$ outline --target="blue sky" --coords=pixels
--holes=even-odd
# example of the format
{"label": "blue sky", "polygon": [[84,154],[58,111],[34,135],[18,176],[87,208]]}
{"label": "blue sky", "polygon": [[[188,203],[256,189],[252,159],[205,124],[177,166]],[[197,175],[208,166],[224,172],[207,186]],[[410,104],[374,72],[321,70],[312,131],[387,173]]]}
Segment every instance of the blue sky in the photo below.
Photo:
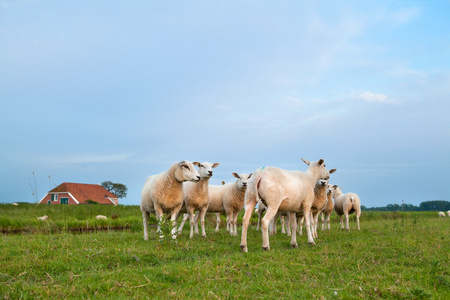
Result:
{"label": "blue sky", "polygon": [[330,181],[343,187],[343,192],[359,193],[362,204],[368,207],[404,202],[416,205],[427,200],[450,200],[448,192],[450,161],[450,22],[448,1],[75,1],[0,1],[0,202],[34,201],[29,183],[35,179],[40,199],[52,187],[63,182],[98,183],[107,180],[126,184],[129,196],[119,202],[126,204],[139,204],[142,186],[148,176],[165,171],[172,163],[182,160],[220,162],[210,183],[233,182],[232,172],[249,173],[266,164],[287,169],[307,170],[300,157],[310,160],[324,159],[328,167],[338,169]]}

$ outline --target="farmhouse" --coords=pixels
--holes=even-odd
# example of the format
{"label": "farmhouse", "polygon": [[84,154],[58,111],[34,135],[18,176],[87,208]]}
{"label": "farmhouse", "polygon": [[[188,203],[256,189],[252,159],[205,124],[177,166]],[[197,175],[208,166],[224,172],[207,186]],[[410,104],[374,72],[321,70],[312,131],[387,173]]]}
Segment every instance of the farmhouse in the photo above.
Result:
{"label": "farmhouse", "polygon": [[48,192],[39,202],[41,204],[66,204],[70,205],[79,204],[89,204],[89,202],[94,201],[99,204],[116,205],[118,204],[118,197],[101,186],[97,184],[89,184],[71,183],[65,182],[53,189]]}

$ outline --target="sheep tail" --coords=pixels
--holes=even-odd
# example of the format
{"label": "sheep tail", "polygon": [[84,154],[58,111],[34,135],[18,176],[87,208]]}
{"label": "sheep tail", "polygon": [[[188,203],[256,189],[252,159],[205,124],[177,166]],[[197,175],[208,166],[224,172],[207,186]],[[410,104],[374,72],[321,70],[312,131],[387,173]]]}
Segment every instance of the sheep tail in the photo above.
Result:
{"label": "sheep tail", "polygon": [[356,204],[355,203],[355,196],[352,196],[350,197],[352,205]]}
{"label": "sheep tail", "polygon": [[260,175],[256,175],[249,183],[249,184],[247,187],[247,192],[246,190],[247,195],[246,196],[246,201],[248,197],[248,199],[252,199],[254,198],[256,202],[258,202],[260,198],[258,191],[259,184],[261,179],[261,177]]}

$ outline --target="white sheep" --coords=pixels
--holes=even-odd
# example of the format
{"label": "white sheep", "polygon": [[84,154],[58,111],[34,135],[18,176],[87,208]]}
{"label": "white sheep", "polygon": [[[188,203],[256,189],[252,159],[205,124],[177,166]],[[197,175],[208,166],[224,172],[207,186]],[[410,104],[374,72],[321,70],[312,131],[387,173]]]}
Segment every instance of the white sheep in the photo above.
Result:
{"label": "white sheep", "polygon": [[[197,182],[200,180],[200,176],[197,170],[195,169],[194,164],[199,164],[198,162],[180,161],[180,162],[173,164],[168,170],[157,175],[153,175],[149,176],[145,183],[141,193],[141,199],[140,208],[143,216],[144,236],[144,240],[148,240],[148,232],[147,228],[148,222],[148,217],[149,213],[155,213],[159,222],[161,220],[164,214],[171,214],[172,232],[173,238],[176,238],[176,231],[175,222],[179,211],[183,203],[183,182],[190,181]],[[158,232],[161,230],[158,226]]]}
{"label": "white sheep", "polygon": [[448,210],[447,213],[450,218],[450,210]]}
{"label": "white sheep", "polygon": [[18,203],[12,203],[13,206],[18,206]]}
{"label": "white sheep", "polygon": [[[244,252],[248,252],[247,245],[247,232],[251,214],[256,204],[260,199],[268,208],[266,213],[261,222],[262,234],[263,241],[262,246],[264,250],[270,250],[268,229],[270,221],[279,211],[288,213],[293,231],[296,232],[297,227],[296,216],[296,212],[303,210],[308,238],[308,243],[315,244],[314,240],[311,233],[310,222],[310,214],[312,203],[314,199],[314,188],[315,184],[318,179],[329,179],[329,172],[325,167],[324,160],[320,159],[317,163],[302,159],[308,166],[307,172],[285,170],[274,167],[263,167],[254,172],[252,177],[249,182],[245,198],[245,214],[243,220],[242,234],[240,247]],[[298,247],[296,239],[296,234],[291,234],[291,247]]]}
{"label": "white sheep", "polygon": [[[180,234],[185,223],[189,217],[191,227],[190,238],[192,238],[194,234],[194,212],[199,210],[199,216],[201,220],[202,232],[202,237],[206,237],[205,226],[205,216],[209,203],[209,181],[213,174],[213,168],[219,167],[219,163],[213,163],[206,162],[198,164],[199,172],[201,178],[199,182],[195,183],[191,182],[186,182],[183,186],[183,195],[184,207],[180,211],[180,213],[187,212],[178,230]],[[198,227],[196,232],[198,234]]]}
{"label": "white sheep", "polygon": [[330,183],[327,188],[327,197],[328,201],[326,206],[324,209],[321,214],[322,224],[322,231],[326,230],[330,230],[330,218],[334,208],[334,205],[332,197],[332,186]]}
{"label": "white sheep", "polygon": [[97,215],[96,218],[98,220],[107,220],[108,218],[106,216],[102,215]]}
{"label": "white sheep", "polygon": [[41,217],[37,217],[38,220],[44,221],[48,219],[48,217],[49,216],[45,215]]}
{"label": "white sheep", "polygon": [[[247,186],[248,180],[252,175],[233,173],[231,174],[238,179],[233,183],[228,183],[220,186],[218,185],[210,185],[209,192],[210,204],[209,202],[208,212],[217,213],[225,213],[227,216],[227,228],[229,228],[230,234],[237,237],[237,216],[244,206],[245,197],[245,193]],[[216,226],[216,231],[218,231],[218,223]],[[254,206],[250,212],[251,215]],[[217,222],[220,222],[219,218]]]}
{"label": "white sheep", "polygon": [[342,230],[344,228],[343,223],[343,216],[345,216],[346,222],[346,229],[349,230],[349,214],[356,212],[357,228],[360,231],[359,220],[361,212],[361,208],[360,199],[358,195],[354,193],[349,193],[343,194],[340,188],[336,184],[332,188],[332,196],[334,199],[334,208],[337,214],[340,218],[341,228]]}
{"label": "white sheep", "polygon": [[445,217],[446,216],[444,212],[439,212],[438,215],[440,217]]}

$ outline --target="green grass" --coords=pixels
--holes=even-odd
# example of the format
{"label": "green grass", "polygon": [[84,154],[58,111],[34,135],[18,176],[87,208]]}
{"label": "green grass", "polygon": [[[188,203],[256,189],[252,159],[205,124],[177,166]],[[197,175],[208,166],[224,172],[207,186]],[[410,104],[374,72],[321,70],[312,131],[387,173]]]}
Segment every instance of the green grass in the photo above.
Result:
{"label": "green grass", "polygon": [[[332,220],[332,231],[319,233],[316,247],[308,245],[305,236],[298,236],[299,248],[293,250],[290,246],[290,238],[280,233],[270,238],[271,251],[262,251],[261,233],[253,226],[249,227],[248,242],[249,253],[242,253],[239,248],[240,237],[230,237],[223,227],[219,233],[214,233],[214,226],[207,226],[207,238],[195,237],[189,240],[189,225],[175,242],[169,238],[159,239],[154,228],[150,228],[149,241],[144,241],[141,227],[137,230],[100,232],[85,234],[73,234],[66,231],[56,234],[3,234],[0,239],[0,294],[6,299],[64,298],[87,299],[144,299],[151,298],[230,299],[241,298],[287,299],[291,298],[312,299],[358,299],[363,298],[450,299],[449,251],[450,218],[438,218],[436,213],[383,213],[372,212],[361,215],[361,231],[356,231],[352,220],[350,232],[338,230],[338,221],[335,216]],[[140,213],[138,208],[136,212],[141,226]]]}

